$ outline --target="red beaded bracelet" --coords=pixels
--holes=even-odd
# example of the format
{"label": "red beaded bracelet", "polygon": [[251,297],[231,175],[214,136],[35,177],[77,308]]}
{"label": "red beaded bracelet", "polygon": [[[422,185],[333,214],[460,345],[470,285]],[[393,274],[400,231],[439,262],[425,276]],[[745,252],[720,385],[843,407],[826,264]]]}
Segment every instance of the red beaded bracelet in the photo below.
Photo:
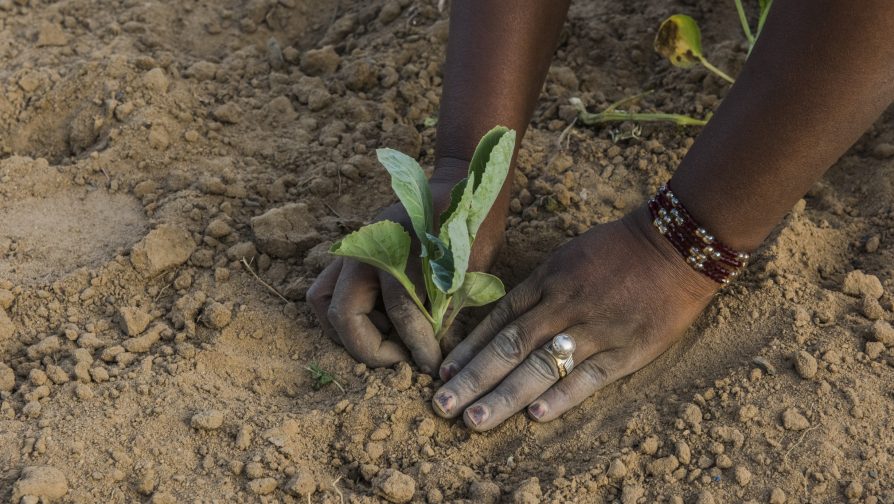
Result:
{"label": "red beaded bracelet", "polygon": [[750,254],[732,249],[719,241],[704,228],[699,225],[670,189],[669,184],[660,187],[657,193],[648,203],[655,227],[676,249],[692,268],[724,286],[728,284],[744,270]]}

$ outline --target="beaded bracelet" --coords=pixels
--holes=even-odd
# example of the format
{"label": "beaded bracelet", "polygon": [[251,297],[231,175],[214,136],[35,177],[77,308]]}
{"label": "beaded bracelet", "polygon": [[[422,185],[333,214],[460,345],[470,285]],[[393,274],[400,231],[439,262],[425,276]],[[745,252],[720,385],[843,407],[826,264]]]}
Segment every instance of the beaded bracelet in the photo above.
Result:
{"label": "beaded bracelet", "polygon": [[648,203],[655,227],[675,248],[692,268],[724,286],[739,275],[744,269],[750,254],[732,249],[719,241],[704,228],[700,226],[670,189],[668,184],[660,187],[657,193]]}

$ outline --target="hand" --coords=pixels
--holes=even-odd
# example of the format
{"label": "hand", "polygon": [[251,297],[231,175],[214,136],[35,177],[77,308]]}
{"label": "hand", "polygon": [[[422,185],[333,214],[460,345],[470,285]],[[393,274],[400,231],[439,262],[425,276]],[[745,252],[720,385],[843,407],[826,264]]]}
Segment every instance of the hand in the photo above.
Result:
{"label": "hand", "polygon": [[[705,307],[720,286],[689,267],[683,258],[651,225],[648,210],[644,207],[618,221],[598,226],[559,248],[525,281],[510,292],[461,344],[447,356],[439,373],[446,382],[433,397],[434,411],[447,418],[463,415],[466,425],[477,432],[491,429],[525,407],[534,421],[551,421],[612,382],[645,366],[675,343]],[[576,343],[573,371],[560,380],[556,363],[542,347],[561,331],[571,335]]]}
{"label": "hand", "polygon": [[[335,342],[343,346],[352,357],[372,367],[383,367],[412,358],[423,372],[435,375],[442,358],[441,344],[452,339],[446,336],[441,342],[436,340],[430,324],[403,288],[392,276],[373,267],[353,260],[338,258],[320,274],[308,291],[307,298],[316,314],[325,333]],[[501,243],[504,229],[507,203],[501,199],[480,229],[470,258],[470,271],[484,271],[491,265]],[[451,190],[456,181],[464,175],[469,165],[466,161],[462,166],[442,166],[441,176],[436,175],[430,182],[436,213],[443,211],[449,203]],[[425,290],[422,284],[418,242],[414,238],[414,245],[408,265],[408,274],[417,286],[417,294],[425,303]],[[392,220],[404,226],[412,236],[412,227],[403,205],[396,204],[383,211],[375,220]],[[387,338],[391,328],[395,330],[402,344]]]}

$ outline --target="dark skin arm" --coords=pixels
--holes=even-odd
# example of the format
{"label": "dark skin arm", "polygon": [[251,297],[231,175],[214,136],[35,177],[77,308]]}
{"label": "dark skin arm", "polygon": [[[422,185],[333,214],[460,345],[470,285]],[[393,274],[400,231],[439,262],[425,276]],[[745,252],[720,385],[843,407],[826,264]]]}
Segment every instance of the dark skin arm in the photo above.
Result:
{"label": "dark skin arm", "polygon": [[[496,124],[517,130],[520,141],[532,114],[567,12],[568,1],[519,0],[508,9],[505,2],[489,1],[476,2],[458,1],[453,3],[443,93],[440,110],[435,172],[430,182],[437,213],[446,208],[452,186],[466,175],[469,161],[480,138]],[[388,366],[411,356],[423,371],[436,374],[442,359],[442,350],[427,321],[395,280],[372,267],[350,260],[338,259],[322,272],[308,292],[308,301],[316,313],[325,333],[357,359],[371,366]],[[485,270],[491,265],[501,243],[507,215],[510,187],[508,183],[479,231],[470,262],[470,270]],[[402,206],[395,205],[384,210],[377,218],[397,221],[409,228],[409,220]],[[402,345],[385,337],[392,328],[399,334]],[[456,340],[455,335],[448,335],[440,342],[448,345]],[[418,259],[407,270],[419,271]],[[377,305],[385,305],[385,314],[377,310]]]}
{"label": "dark skin arm", "polygon": [[[445,358],[440,375],[449,380],[433,397],[434,410],[445,417],[463,416],[467,425],[476,430],[489,430],[523,408],[538,422],[556,418],[608,384],[645,366],[677,341],[709,302],[720,286],[691,268],[651,225],[647,209],[641,207],[619,221],[601,225],[562,246],[524,282],[507,295],[471,334]],[[831,166],[894,99],[894,11],[886,0],[863,1],[857,9],[851,2],[776,0],[759,40],[736,83],[673,177],[672,188],[696,219],[722,241],[740,250],[754,250],[812,184]],[[571,334],[577,342],[575,371],[559,381],[556,366],[540,347],[561,331]]]}

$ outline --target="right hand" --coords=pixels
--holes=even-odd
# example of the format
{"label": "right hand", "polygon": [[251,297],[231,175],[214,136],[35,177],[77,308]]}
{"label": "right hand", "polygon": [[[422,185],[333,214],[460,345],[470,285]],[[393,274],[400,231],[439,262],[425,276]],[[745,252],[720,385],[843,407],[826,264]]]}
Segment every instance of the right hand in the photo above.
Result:
{"label": "right hand", "polygon": [[[374,267],[346,258],[337,258],[317,278],[308,291],[307,298],[318,318],[324,332],[335,342],[343,346],[353,358],[372,367],[383,367],[407,360],[410,356],[423,372],[436,376],[442,360],[443,351],[448,351],[456,339],[448,334],[439,342],[435,337],[432,327],[401,285],[390,275]],[[507,205],[504,198],[500,198],[479,231],[471,255],[469,271],[483,271],[490,267],[502,241]],[[430,182],[436,213],[443,211],[449,203],[451,190],[455,181],[438,181],[433,178]],[[406,272],[417,286],[417,294],[425,303],[425,291],[422,282],[418,243],[415,238]],[[413,237],[409,216],[401,204],[395,204],[383,211],[374,221],[391,220],[404,226]],[[386,338],[392,328],[396,331],[400,342]]]}

